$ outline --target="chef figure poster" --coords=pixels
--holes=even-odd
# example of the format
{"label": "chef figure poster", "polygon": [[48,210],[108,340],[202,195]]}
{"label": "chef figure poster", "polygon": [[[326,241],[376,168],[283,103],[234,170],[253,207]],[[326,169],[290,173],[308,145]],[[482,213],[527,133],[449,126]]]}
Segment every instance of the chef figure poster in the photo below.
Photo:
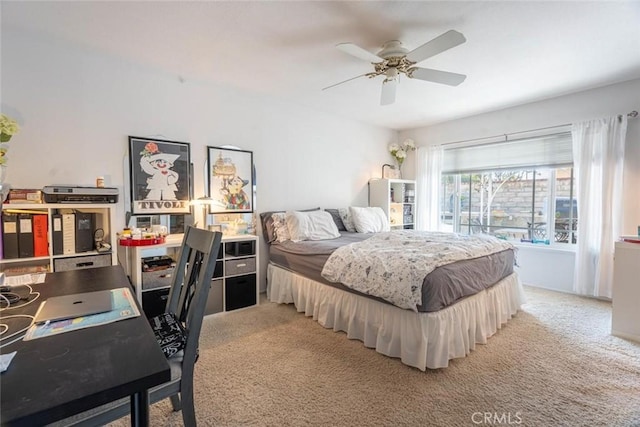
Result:
{"label": "chef figure poster", "polygon": [[131,207],[133,215],[152,214],[169,214],[190,213],[191,182],[190,175],[190,145],[186,143],[135,137],[129,136],[130,175],[131,181]]}
{"label": "chef figure poster", "polygon": [[208,164],[209,196],[213,201],[210,206],[209,212],[213,214],[224,213],[253,213],[253,152],[224,147],[208,147]]}

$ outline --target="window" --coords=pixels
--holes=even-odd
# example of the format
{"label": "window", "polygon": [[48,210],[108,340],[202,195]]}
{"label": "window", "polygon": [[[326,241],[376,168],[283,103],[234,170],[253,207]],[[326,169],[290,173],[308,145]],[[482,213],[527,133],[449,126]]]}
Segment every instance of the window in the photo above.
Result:
{"label": "window", "polygon": [[445,150],[440,209],[442,230],[459,232],[467,234],[488,233],[507,240],[526,241],[551,244],[568,244],[577,242],[578,216],[574,176],[571,155],[571,133],[562,133],[549,136],[528,138],[518,140]]}

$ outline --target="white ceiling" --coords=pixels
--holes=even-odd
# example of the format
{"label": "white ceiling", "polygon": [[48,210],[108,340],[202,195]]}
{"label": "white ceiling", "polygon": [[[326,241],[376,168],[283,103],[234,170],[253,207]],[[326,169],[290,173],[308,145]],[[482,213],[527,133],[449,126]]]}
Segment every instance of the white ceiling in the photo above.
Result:
{"label": "white ceiling", "polygon": [[[18,27],[82,45],[171,73],[182,79],[229,85],[380,126],[398,129],[417,127],[640,77],[640,1],[559,2],[522,1],[426,2],[411,1],[353,2],[338,1],[284,2],[198,1],[144,2],[16,2],[2,1],[2,25]],[[467,74],[467,80],[457,88],[409,79],[401,80],[395,105],[379,106],[382,77],[372,80],[363,77],[325,91],[321,88],[370,71],[373,66],[335,49],[337,42],[352,42],[375,53],[386,40],[398,39],[410,50],[449,30],[454,29],[464,34],[468,42],[421,62],[420,66]]]}

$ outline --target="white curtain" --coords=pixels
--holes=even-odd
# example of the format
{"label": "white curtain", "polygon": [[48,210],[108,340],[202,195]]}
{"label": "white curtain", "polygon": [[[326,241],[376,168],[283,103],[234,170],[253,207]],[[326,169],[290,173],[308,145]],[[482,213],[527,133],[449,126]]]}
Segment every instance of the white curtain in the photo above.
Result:
{"label": "white curtain", "polygon": [[440,201],[441,183],[440,183],[442,168],[443,151],[441,146],[430,146],[426,147],[418,147],[416,155],[416,182],[417,192],[416,227],[418,230],[439,231],[440,215]]}
{"label": "white curtain", "polygon": [[577,251],[574,278],[574,289],[577,293],[591,296],[612,298],[614,244],[621,230],[622,212],[622,190],[624,153],[627,124],[627,116],[618,116],[577,123],[572,126],[573,156],[577,179],[578,229]]}

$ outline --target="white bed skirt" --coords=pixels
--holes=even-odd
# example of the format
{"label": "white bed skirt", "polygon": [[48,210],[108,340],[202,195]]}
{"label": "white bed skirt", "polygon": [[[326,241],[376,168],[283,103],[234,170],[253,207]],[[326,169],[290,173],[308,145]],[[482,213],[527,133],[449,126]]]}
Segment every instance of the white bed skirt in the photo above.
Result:
{"label": "white bed skirt", "polygon": [[437,312],[427,313],[416,313],[319,283],[269,263],[267,273],[267,297],[273,303],[294,303],[298,311],[310,316],[324,327],[346,332],[348,338],[361,340],[366,347],[373,348],[384,355],[401,359],[403,363],[421,370],[447,367],[450,359],[464,357],[475,348],[476,343],[483,344],[514,315],[525,301],[524,293],[518,275],[514,273],[490,288]]}

